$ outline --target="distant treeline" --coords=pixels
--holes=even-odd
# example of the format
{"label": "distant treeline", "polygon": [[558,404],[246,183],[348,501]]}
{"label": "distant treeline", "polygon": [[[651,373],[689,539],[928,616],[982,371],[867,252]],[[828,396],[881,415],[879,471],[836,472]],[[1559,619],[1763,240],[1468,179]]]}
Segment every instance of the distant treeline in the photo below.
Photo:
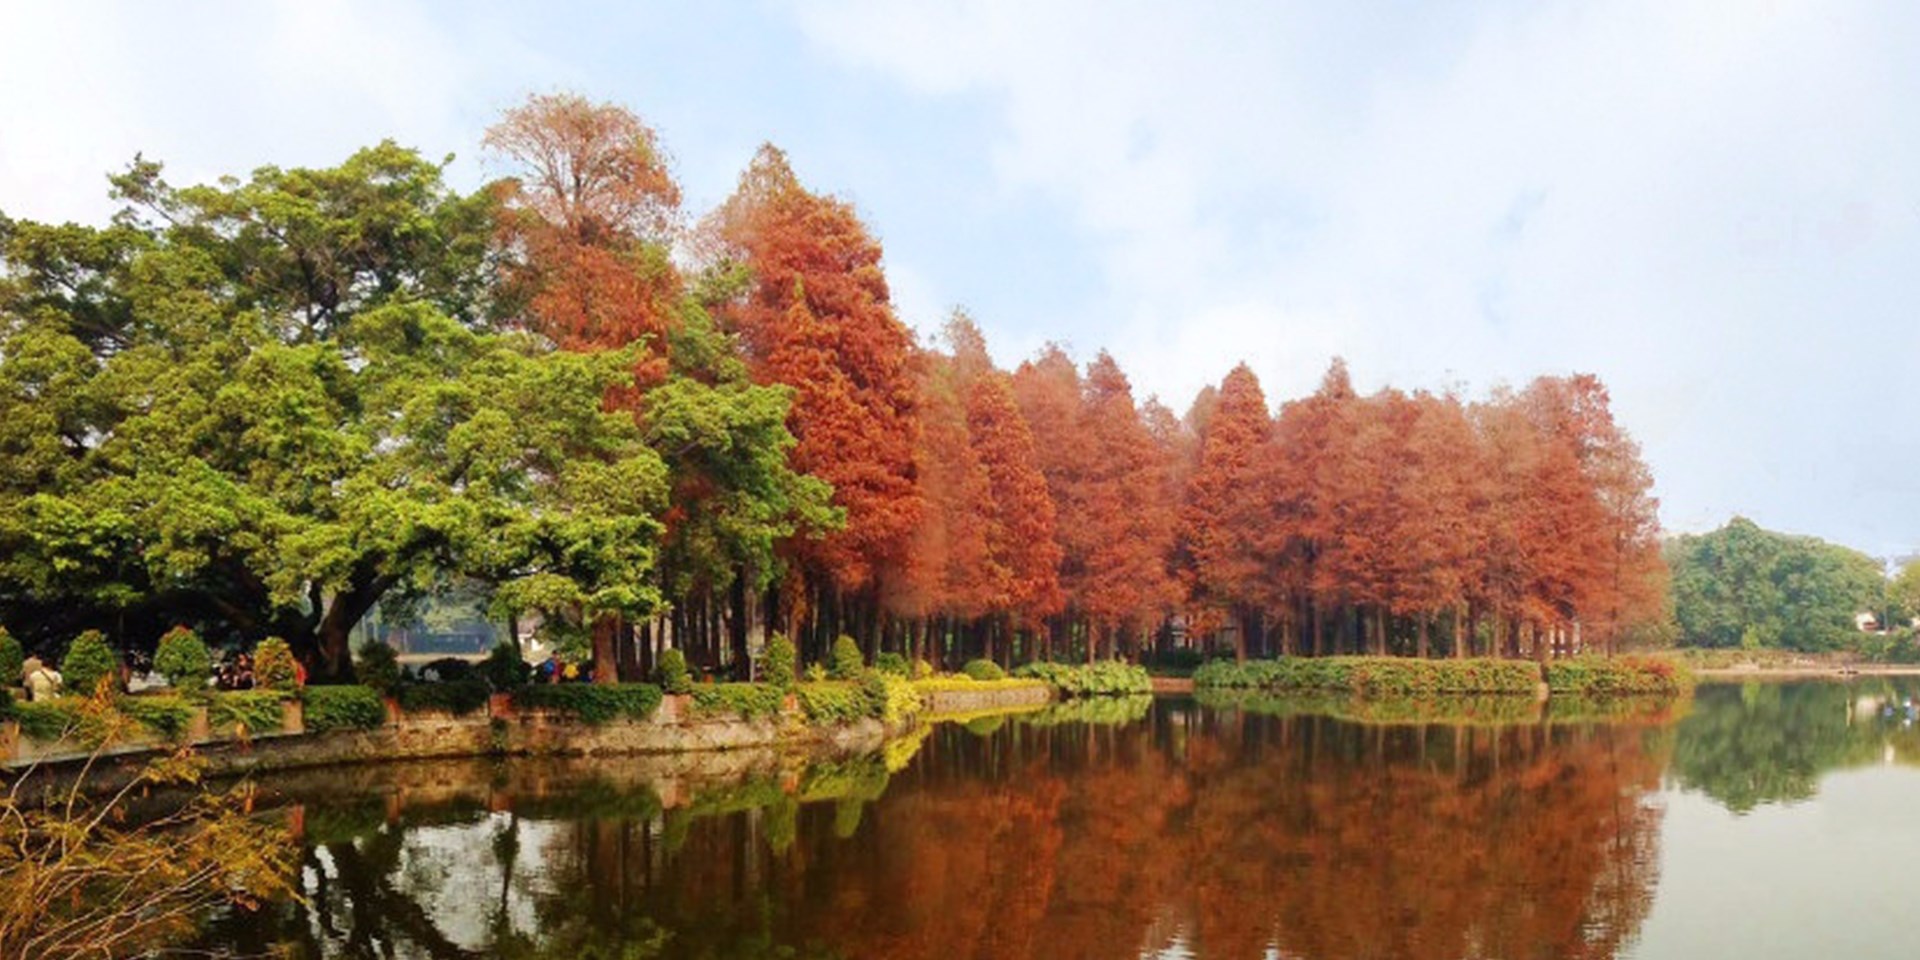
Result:
{"label": "distant treeline", "polygon": [[484,584],[499,619],[532,616],[627,676],[645,675],[666,646],[710,667],[741,663],[758,637],[784,630],[816,661],[836,635],[930,659],[1088,657],[1180,642],[1239,652],[1539,655],[1612,645],[1629,630],[1663,618],[1664,580],[1649,475],[1594,377],[1545,378],[1482,400],[1391,390],[1360,396],[1337,360],[1316,393],[1273,409],[1245,365],[1202,393],[1184,417],[1134,392],[1107,353],[1082,367],[1056,346],[1008,371],[996,368],[973,321],[956,313],[938,344],[919,344],[892,307],[879,244],[848,202],[807,189],[778,149],[763,147],[720,208],[690,222],[656,134],[628,110],[558,94],[533,97],[489,130],[484,146],[513,173],[468,195],[446,185],[442,166],[389,141],[326,169],[261,168],[247,178],[179,188],[143,159],[111,181],[125,211],[101,229],[0,219],[0,619],[41,649],[92,626],[137,647],[177,622],[242,641],[283,635],[321,677],[351,671],[347,633],[370,610],[460,582]]}

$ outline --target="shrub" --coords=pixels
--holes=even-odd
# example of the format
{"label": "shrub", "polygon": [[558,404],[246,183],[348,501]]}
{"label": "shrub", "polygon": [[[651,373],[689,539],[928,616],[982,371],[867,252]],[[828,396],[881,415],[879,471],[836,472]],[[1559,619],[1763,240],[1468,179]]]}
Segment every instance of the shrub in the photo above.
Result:
{"label": "shrub", "polygon": [[1145,668],[1116,660],[1084,665],[1040,662],[1025,665],[1015,671],[1015,676],[1042,679],[1068,697],[1137,695],[1151,693],[1151,680]]}
{"label": "shrub", "polygon": [[831,654],[831,673],[834,679],[856,679],[865,668],[864,657],[856,641],[849,636],[843,634],[834,641]]}
{"label": "shrub", "polygon": [[263,732],[279,731],[283,722],[282,694],[274,690],[217,692],[210,697],[208,708],[209,725],[215,733],[230,733],[243,737]]}
{"label": "shrub", "polygon": [[207,680],[211,673],[211,657],[205,644],[193,631],[183,626],[176,626],[160,638],[153,661],[154,669],[163,674],[175,689],[194,695],[202,695],[206,692]]}
{"label": "shrub", "polygon": [[374,690],[383,696],[393,696],[400,683],[403,671],[391,646],[382,641],[370,639],[361,646],[357,652],[356,673],[361,684]]}
{"label": "shrub", "polygon": [[932,664],[924,659],[915,659],[912,665],[912,679],[919,680],[932,677],[936,672]]}
{"label": "shrub", "polygon": [[658,685],[637,684],[536,684],[523,687],[513,693],[514,704],[523,708],[542,709],[569,714],[586,723],[598,725],[622,717],[640,721],[649,717],[660,704],[663,694]]}
{"label": "shrub", "polygon": [[459,716],[471,713],[486,706],[491,690],[477,674],[470,673],[465,677],[449,681],[403,684],[397,690],[395,698],[404,711],[439,711]]}
{"label": "shrub", "polygon": [[294,691],[299,685],[299,667],[286,641],[277,637],[267,637],[257,645],[253,658],[255,687],[284,692]]}
{"label": "shrub", "polygon": [[1393,695],[1415,696],[1480,694],[1533,695],[1540,678],[1538,666],[1529,661],[1484,658],[1429,660],[1408,658],[1339,656],[1335,657],[1292,657],[1240,663],[1225,660],[1209,662],[1194,672],[1195,687],[1334,691],[1366,696]]}
{"label": "shrub", "polygon": [[658,668],[658,681],[667,694],[684,695],[692,691],[692,679],[684,653],[676,648],[669,648],[661,656]]}
{"label": "shrub", "polygon": [[808,664],[803,672],[806,681],[813,683],[823,683],[832,679],[826,666],[819,663]]}
{"label": "shrub", "polygon": [[961,672],[970,678],[976,680],[997,680],[1006,678],[1006,672],[993,661],[984,659],[973,659],[964,664]]}
{"label": "shrub", "polygon": [[519,651],[511,642],[500,642],[476,668],[492,690],[499,692],[511,691],[525,684],[531,671]]}
{"label": "shrub", "polygon": [[797,652],[792,642],[782,634],[775,633],[768,641],[764,652],[762,673],[764,681],[783,690],[791,689],[796,681]]}
{"label": "shrub", "polygon": [[837,724],[850,722],[871,715],[873,707],[866,691],[858,684],[840,681],[806,683],[797,686],[794,690],[799,706],[809,722],[820,724]]}
{"label": "shrub", "polygon": [[117,710],[143,727],[171,740],[177,740],[185,734],[191,724],[195,710],[193,705],[186,699],[178,696],[141,696],[120,698],[114,706]]}
{"label": "shrub", "polygon": [[867,671],[861,681],[861,688],[868,703],[870,715],[880,719],[889,726],[901,725],[920,713],[925,708],[925,702],[910,681],[877,671]]}
{"label": "shrub", "polygon": [[0,627],[0,689],[21,685],[23,681],[24,652],[20,643],[4,627]]}
{"label": "shrub", "polygon": [[874,659],[873,668],[877,671],[901,678],[909,678],[911,674],[911,666],[905,657],[897,653],[888,651],[877,654]]}
{"label": "shrub", "polygon": [[59,668],[65,685],[72,692],[85,696],[95,693],[100,683],[110,679],[117,685],[120,660],[102,633],[96,630],[88,630],[79,635],[71,644]]}
{"label": "shrub", "polygon": [[786,690],[767,683],[723,683],[695,685],[691,691],[694,713],[702,715],[732,713],[746,719],[777,715],[784,705]]}
{"label": "shrub", "polygon": [[345,729],[371,729],[383,725],[386,720],[386,710],[379,693],[367,687],[358,685],[308,687],[301,693],[305,707],[305,726],[309,732],[323,732]]}
{"label": "shrub", "polygon": [[43,742],[57,741],[80,729],[83,718],[82,706],[86,703],[79,698],[62,697],[53,700],[21,702],[14,705],[13,718],[24,736]]}
{"label": "shrub", "polygon": [[1613,658],[1579,657],[1555,661],[1548,665],[1546,676],[1549,688],[1554,694],[1571,694],[1583,697],[1608,697],[1653,694],[1679,694],[1693,687],[1692,673],[1674,660],[1655,657],[1622,656]]}

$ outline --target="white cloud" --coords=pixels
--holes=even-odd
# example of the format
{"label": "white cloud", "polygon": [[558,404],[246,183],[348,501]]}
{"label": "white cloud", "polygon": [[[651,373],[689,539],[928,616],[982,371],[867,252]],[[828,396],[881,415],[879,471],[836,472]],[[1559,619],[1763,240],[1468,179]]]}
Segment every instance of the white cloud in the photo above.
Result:
{"label": "white cloud", "polygon": [[1914,421],[1920,407],[1890,376],[1919,343],[1907,319],[1920,288],[1920,116],[1912,112],[1914,18],[1900,8],[1818,2],[1487,5],[1406,25],[1348,6],[960,3],[926,6],[851,0],[797,11],[815,42],[931,97],[981,97],[1000,105],[1000,137],[989,147],[1004,185],[1064,201],[1086,243],[1098,245],[1105,295],[1086,305],[1078,329],[1098,330],[1140,384],[1180,401],[1245,357],[1281,397],[1310,389],[1331,352],[1346,354],[1363,384],[1487,384],[1589,369],[1613,384],[1617,414],[1644,440],[1676,527],[1716,523],[1735,510],[1879,549],[1920,541],[1920,521],[1896,519],[1912,503],[1881,477],[1920,473],[1920,443],[1895,439],[1878,424]]}

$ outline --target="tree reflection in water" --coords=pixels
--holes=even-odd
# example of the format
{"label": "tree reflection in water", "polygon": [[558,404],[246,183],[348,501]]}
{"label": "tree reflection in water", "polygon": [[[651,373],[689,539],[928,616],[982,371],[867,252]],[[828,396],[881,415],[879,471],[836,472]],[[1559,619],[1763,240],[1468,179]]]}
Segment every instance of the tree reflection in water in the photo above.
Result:
{"label": "tree reflection in water", "polygon": [[[641,761],[607,760],[534,774],[530,763],[439,775],[440,791],[401,786],[367,791],[358,805],[331,798],[307,803],[306,899],[250,917],[223,917],[204,944],[255,950],[280,941],[307,957],[597,957],[1101,958],[1158,955],[1207,957],[1611,957],[1634,936],[1651,902],[1659,808],[1654,798],[1671,733],[1644,724],[1361,725],[1319,716],[1268,716],[1158,701],[1143,720],[1110,725],[1013,720],[991,731],[946,724],[896,773],[878,756],[667,790],[641,776],[616,784],[605,776]],[[464,794],[460,782],[494,780]]]}

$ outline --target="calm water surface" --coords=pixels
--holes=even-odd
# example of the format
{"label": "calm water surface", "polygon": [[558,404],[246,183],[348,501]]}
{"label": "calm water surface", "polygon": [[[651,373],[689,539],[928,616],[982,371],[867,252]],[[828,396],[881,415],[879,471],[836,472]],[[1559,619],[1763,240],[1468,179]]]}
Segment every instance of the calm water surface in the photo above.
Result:
{"label": "calm water surface", "polygon": [[1704,685],[1684,716],[1641,710],[1613,720],[1479,718],[1471,725],[1300,713],[1297,706],[1144,700],[947,725],[878,754],[810,764],[754,752],[695,758],[391,765],[272,778],[261,783],[305,837],[301,901],[216,919],[199,947],[311,957],[894,958],[1746,958],[1910,955],[1920,857],[1920,735],[1905,704],[1920,684],[1868,679],[1854,683]]}

